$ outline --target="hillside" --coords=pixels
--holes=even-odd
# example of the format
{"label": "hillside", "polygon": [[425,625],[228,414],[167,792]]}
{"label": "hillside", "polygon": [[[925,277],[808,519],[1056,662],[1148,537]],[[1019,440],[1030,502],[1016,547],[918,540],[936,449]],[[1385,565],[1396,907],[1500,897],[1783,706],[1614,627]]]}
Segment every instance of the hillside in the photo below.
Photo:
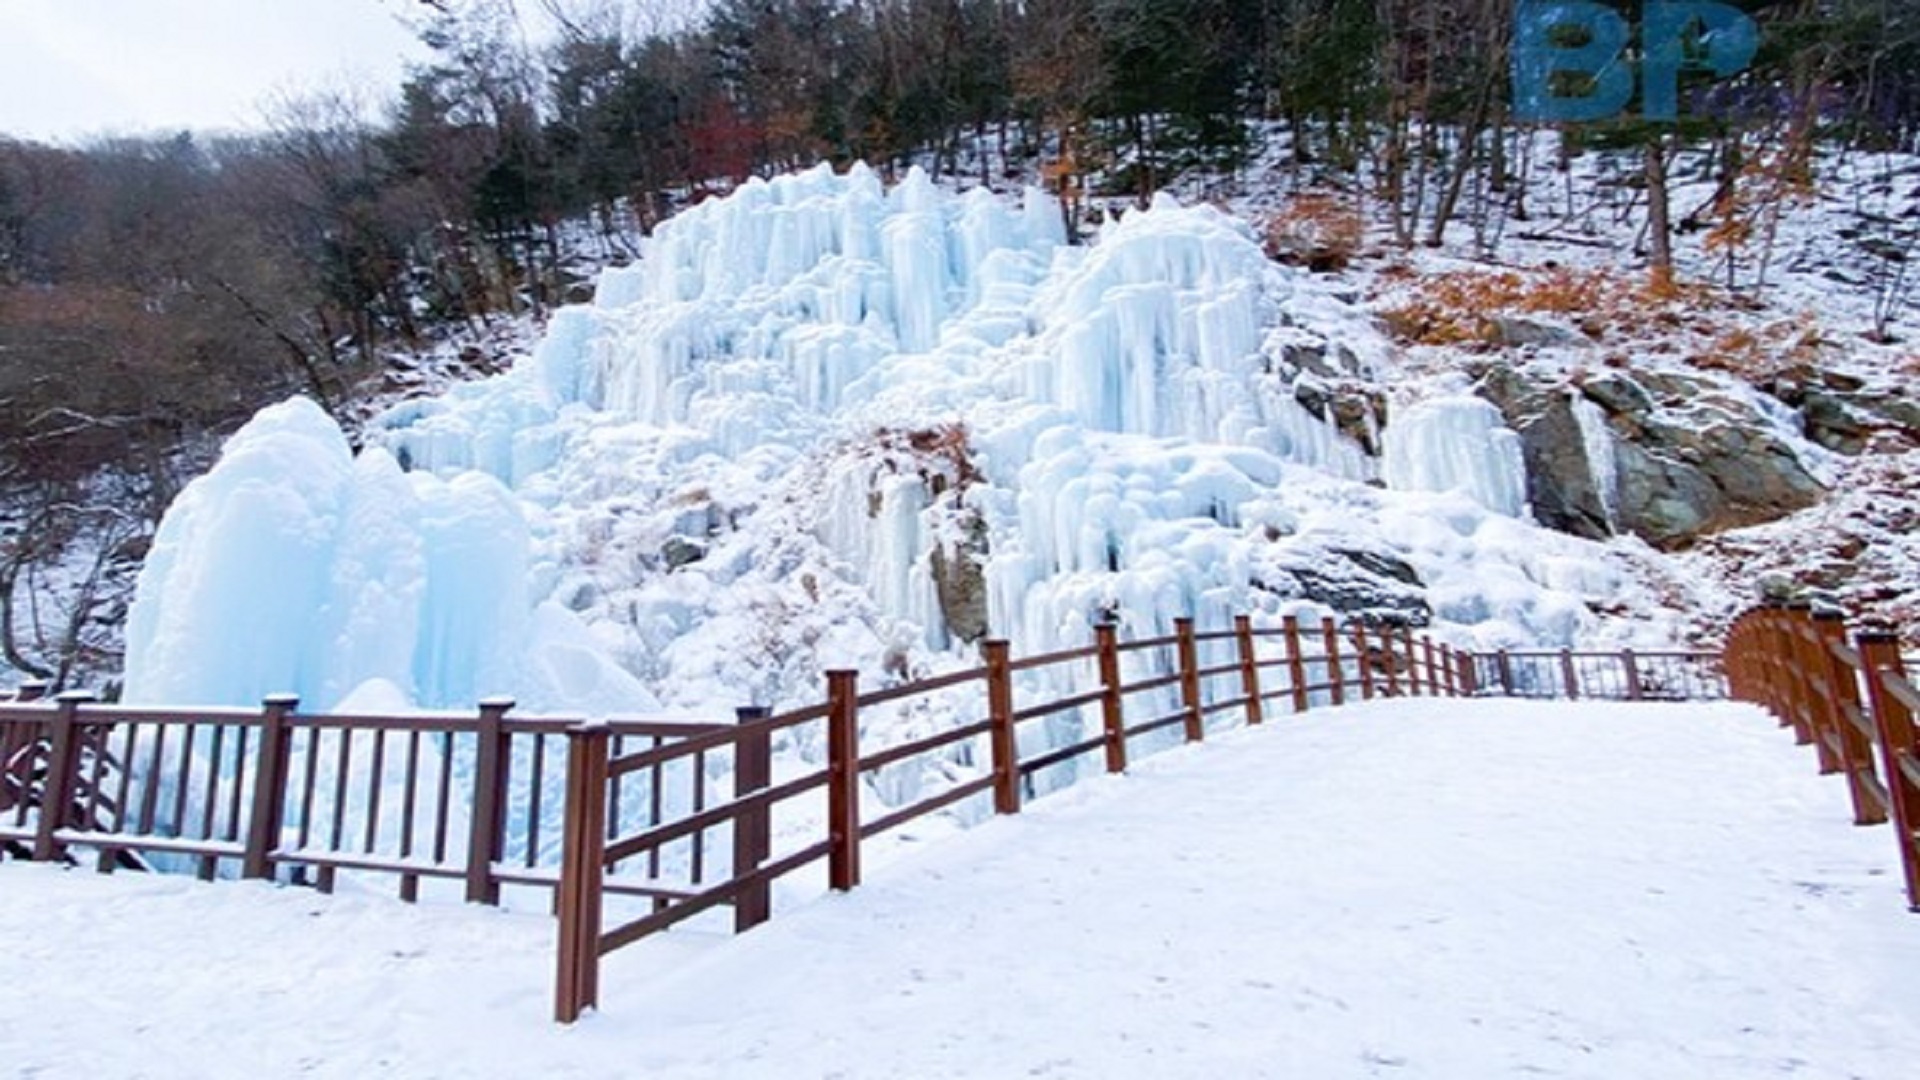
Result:
{"label": "hillside", "polygon": [[[1544,171],[1528,235],[1494,261],[1479,238],[1406,255],[1378,246],[1359,197],[1283,196],[1257,185],[1216,204],[1080,207],[1105,222],[1071,245],[1052,197],[941,188],[915,170],[891,187],[863,166],[752,182],[663,223],[631,266],[606,271],[592,306],[563,308],[514,370],[396,405],[368,422],[357,462],[345,436],[311,406],[270,409],[227,448],[227,463],[183,494],[158,535],[131,623],[130,699],[245,703],[280,688],[329,704],[377,678],[418,704],[453,708],[501,692],[539,710],[810,700],[824,668],[852,663],[882,682],[964,663],[983,635],[1011,636],[1026,651],[1079,644],[1106,614],[1146,635],[1178,615],[1341,616],[1425,626],[1473,648],[1712,639],[1718,620],[1759,595],[1761,572],[1832,590],[1861,614],[1897,619],[1913,602],[1912,493],[1898,478],[1912,464],[1910,305],[1867,328],[1859,250],[1827,243],[1867,215],[1912,203],[1913,159],[1880,157],[1847,204],[1811,201],[1776,224],[1769,285],[1649,287],[1629,270],[1630,228],[1582,227],[1574,202],[1556,210]],[[1346,237],[1331,270],[1290,246],[1311,227]],[[1701,241],[1676,248],[1695,282],[1726,249]],[[1608,157],[1592,155],[1568,191],[1606,192]]]}

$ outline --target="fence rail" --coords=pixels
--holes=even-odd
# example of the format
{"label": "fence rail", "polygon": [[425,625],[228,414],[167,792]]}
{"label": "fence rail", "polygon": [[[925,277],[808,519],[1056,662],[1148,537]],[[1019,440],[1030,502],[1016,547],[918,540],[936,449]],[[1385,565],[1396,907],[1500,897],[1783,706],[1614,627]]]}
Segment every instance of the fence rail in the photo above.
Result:
{"label": "fence rail", "polygon": [[1746,612],[1732,625],[1726,650],[1726,668],[1734,697],[1768,707],[1801,744],[1813,746],[1821,774],[1839,774],[1846,780],[1855,824],[1866,826],[1891,822],[1900,857],[1910,909],[1920,913],[1920,785],[1920,751],[1916,747],[1914,717],[1920,710],[1920,695],[1894,633],[1862,630],[1850,638],[1842,615],[1803,603],[1766,605]]}
{"label": "fence rail", "polygon": [[[341,873],[393,881],[402,899],[418,899],[425,881],[472,902],[498,903],[504,886],[549,890],[560,925],[555,1016],[566,1022],[597,1002],[601,956],[714,908],[731,907],[736,932],[771,917],[774,881],[809,867],[823,867],[828,888],[848,890],[861,881],[862,844],[945,809],[1005,814],[1088,773],[1121,772],[1138,756],[1287,711],[1397,696],[1583,697],[1646,700],[1724,696],[1717,654],[1697,652],[1465,652],[1401,626],[1299,622],[1257,627],[1243,615],[1230,626],[1203,631],[1181,618],[1170,635],[1122,641],[1114,624],[1096,626],[1090,645],[1015,659],[1005,641],[985,642],[980,667],[865,691],[852,671],[829,672],[821,702],[779,713],[743,707],[730,723],[636,719],[600,721],[512,716],[510,700],[487,700],[473,714],[395,717],[301,714],[293,697],[268,698],[259,709],[150,710],[100,704],[81,692],[0,703],[0,856],[72,860],[88,849],[101,869],[155,867],[334,887]],[[950,717],[946,727],[879,745],[880,723],[862,737],[862,718],[917,709]],[[864,814],[862,790],[893,789],[883,813]]]}

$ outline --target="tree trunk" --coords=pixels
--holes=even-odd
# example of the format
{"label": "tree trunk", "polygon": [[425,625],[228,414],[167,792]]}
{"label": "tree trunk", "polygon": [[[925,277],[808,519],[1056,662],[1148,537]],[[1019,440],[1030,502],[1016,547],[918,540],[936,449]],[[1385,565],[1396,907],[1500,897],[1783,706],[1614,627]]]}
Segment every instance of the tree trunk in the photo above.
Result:
{"label": "tree trunk", "polygon": [[1645,146],[1645,176],[1648,201],[1648,257],[1652,288],[1657,292],[1670,292],[1674,286],[1667,174],[1667,136],[1661,133],[1653,136]]}

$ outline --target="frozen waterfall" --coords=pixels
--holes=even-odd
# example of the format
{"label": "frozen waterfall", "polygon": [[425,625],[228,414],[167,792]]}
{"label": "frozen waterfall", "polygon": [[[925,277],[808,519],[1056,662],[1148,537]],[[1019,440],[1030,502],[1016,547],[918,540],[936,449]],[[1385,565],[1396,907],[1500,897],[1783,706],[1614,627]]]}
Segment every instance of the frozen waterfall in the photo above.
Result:
{"label": "frozen waterfall", "polygon": [[284,689],[326,708],[375,679],[422,705],[468,708],[480,694],[508,693],[533,709],[631,711],[655,702],[705,708],[816,697],[820,668],[856,664],[876,679],[958,662],[982,628],[1028,651],[1084,642],[1094,619],[1118,613],[1132,634],[1164,630],[1172,618],[1326,612],[1293,571],[1342,549],[1389,549],[1415,569],[1462,633],[1502,643],[1567,637],[1585,609],[1567,583],[1605,587],[1611,572],[1587,547],[1525,526],[1525,481],[1517,441],[1490,406],[1469,397],[1437,397],[1400,412],[1384,430],[1385,464],[1302,404],[1282,344],[1349,342],[1380,353],[1369,317],[1301,273],[1267,261],[1250,227],[1212,208],[1161,201],[1105,226],[1092,246],[1068,246],[1053,199],[944,191],[915,170],[892,188],[859,166],[750,182],[664,222],[634,265],[603,273],[595,304],[556,311],[541,343],[510,372],[392,408],[370,428],[360,456],[319,408],[298,400],[263,411],[170,509],[142,575],[129,633],[129,701],[247,704]]}
{"label": "frozen waterfall", "polygon": [[1469,395],[1453,395],[1421,400],[1394,417],[1385,429],[1383,441],[1383,477],[1390,488],[1409,491],[1461,491],[1492,511],[1511,516],[1523,516],[1527,511],[1526,475],[1519,437],[1506,427],[1497,408],[1485,400]]}

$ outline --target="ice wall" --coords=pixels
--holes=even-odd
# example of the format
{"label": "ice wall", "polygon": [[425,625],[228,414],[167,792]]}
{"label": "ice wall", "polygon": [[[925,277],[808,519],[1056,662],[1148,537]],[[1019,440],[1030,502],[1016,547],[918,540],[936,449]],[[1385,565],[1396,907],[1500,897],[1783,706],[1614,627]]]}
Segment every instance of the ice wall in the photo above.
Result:
{"label": "ice wall", "polygon": [[529,538],[518,500],[492,477],[471,470],[444,481],[426,472],[404,473],[389,453],[376,447],[354,458],[340,429],[317,405],[300,397],[263,410],[229,441],[213,470],[189,484],[166,513],[141,572],[129,620],[125,699],[131,702],[250,705],[273,693],[296,692],[310,708],[331,709],[365,683],[399,686],[418,706],[466,709],[491,694],[517,695],[530,706],[597,700],[634,706],[647,702],[646,690],[595,655],[581,663],[580,628],[528,603]]}
{"label": "ice wall", "polygon": [[1406,491],[1461,491],[1489,509],[1514,517],[1527,513],[1525,465],[1518,436],[1505,426],[1497,407],[1467,393],[1422,399],[1394,416],[1383,432],[1383,478],[1390,488]]}
{"label": "ice wall", "polygon": [[[318,409],[296,402],[263,413],[170,513],[140,586],[128,686],[142,700],[246,701],[288,687],[324,703],[379,677],[423,703],[466,708],[478,694],[505,693],[559,707],[628,710],[649,699],[636,676],[672,703],[703,706],[816,697],[819,668],[856,663],[877,679],[965,660],[950,604],[980,599],[988,631],[1033,650],[1084,643],[1092,620],[1116,612],[1133,634],[1163,631],[1177,614],[1217,621],[1249,609],[1261,620],[1322,610],[1287,571],[1341,547],[1381,547],[1407,559],[1463,632],[1507,643],[1571,635],[1582,589],[1607,578],[1591,554],[1562,549],[1524,525],[1526,483],[1515,439],[1483,401],[1444,395],[1396,412],[1381,461],[1300,404],[1289,349],[1384,353],[1368,317],[1303,274],[1269,263],[1248,226],[1214,209],[1159,202],[1106,225],[1092,246],[1068,246],[1052,199],[944,192],[915,171],[890,189],[862,166],[839,175],[823,167],[707,200],[661,225],[634,265],[603,274],[595,304],[557,311],[540,345],[509,373],[391,409],[371,427],[358,460]],[[938,431],[959,431],[964,462],[933,446]],[[936,547],[950,576],[944,595],[935,576]]]}

